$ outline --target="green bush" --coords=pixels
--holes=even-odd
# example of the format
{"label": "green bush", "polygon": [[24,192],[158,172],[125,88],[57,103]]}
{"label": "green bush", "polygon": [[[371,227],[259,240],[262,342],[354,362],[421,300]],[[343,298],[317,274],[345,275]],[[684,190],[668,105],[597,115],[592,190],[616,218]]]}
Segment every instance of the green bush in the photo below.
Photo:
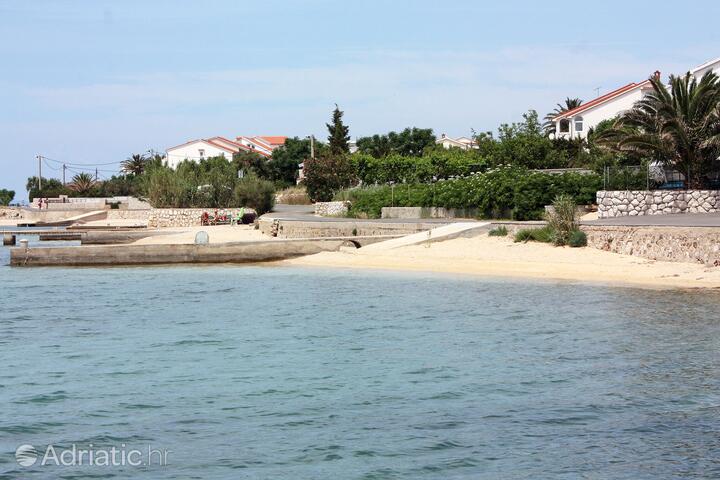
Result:
{"label": "green bush", "polygon": [[555,239],[555,232],[550,227],[546,226],[545,227],[536,229],[522,229],[517,232],[514,237],[514,242],[523,242],[534,241],[544,243],[554,243]]}
{"label": "green bush", "polygon": [[259,216],[270,211],[274,208],[275,199],[275,190],[273,182],[260,179],[252,175],[239,180],[233,192],[234,203],[239,206],[254,208]]}
{"label": "green bush", "polygon": [[518,220],[537,220],[543,218],[544,206],[550,204],[558,194],[569,194],[582,204],[594,203],[597,191],[601,185],[601,177],[594,174],[585,175],[576,173],[551,174],[533,171],[520,167],[504,166],[481,173],[476,173],[462,178],[439,181],[433,184],[421,183],[360,187],[336,193],[335,199],[350,200],[352,204],[350,215],[357,217],[366,216],[372,218],[380,217],[381,207],[396,206],[407,206],[459,208],[476,208],[481,218],[510,218]]}
{"label": "green bush", "polygon": [[587,246],[587,237],[586,233],[580,230],[575,230],[570,233],[568,241],[568,245],[571,247],[583,247]]}
{"label": "green bush", "polygon": [[563,245],[567,244],[571,233],[577,229],[576,217],[577,213],[577,206],[571,195],[561,194],[554,199],[552,206],[552,211],[546,214],[546,219],[549,227],[555,234],[554,244],[558,245]]}
{"label": "green bush", "polygon": [[489,231],[488,234],[490,236],[501,236],[503,237],[508,235],[508,231],[506,227],[505,226],[501,226],[496,228]]}

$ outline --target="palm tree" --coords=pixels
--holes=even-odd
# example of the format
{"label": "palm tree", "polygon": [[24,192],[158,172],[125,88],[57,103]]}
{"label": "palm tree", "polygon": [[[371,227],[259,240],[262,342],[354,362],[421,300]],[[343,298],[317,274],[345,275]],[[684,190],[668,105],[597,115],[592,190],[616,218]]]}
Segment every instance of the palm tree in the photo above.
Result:
{"label": "palm tree", "polygon": [[85,173],[80,173],[75,175],[72,179],[72,182],[67,186],[73,191],[82,194],[86,194],[92,190],[96,183],[92,175]]}
{"label": "palm tree", "polygon": [[138,154],[134,154],[121,163],[122,171],[128,174],[141,175],[144,171],[147,163],[147,159],[144,155]]}
{"label": "palm tree", "polygon": [[706,177],[720,156],[720,81],[716,74],[708,72],[699,81],[689,73],[681,77],[671,76],[669,91],[658,76],[649,79],[654,90],[635,104],[633,108],[618,118],[612,128],[600,135],[599,141],[604,147],[615,151],[636,153],[648,159],[673,168],[686,175],[687,188],[701,188],[706,182]]}
{"label": "palm tree", "polygon": [[555,133],[555,124],[554,119],[559,115],[565,112],[572,110],[581,106],[583,102],[580,98],[571,98],[567,97],[565,100],[564,105],[559,103],[555,105],[556,107],[553,112],[547,114],[544,118],[545,121],[543,125],[543,128],[546,134]]}

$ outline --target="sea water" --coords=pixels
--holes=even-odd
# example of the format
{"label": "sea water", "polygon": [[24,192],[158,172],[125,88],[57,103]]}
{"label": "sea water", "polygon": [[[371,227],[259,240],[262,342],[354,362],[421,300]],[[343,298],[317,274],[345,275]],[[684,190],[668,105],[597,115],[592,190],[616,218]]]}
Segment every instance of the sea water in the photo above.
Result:
{"label": "sea water", "polygon": [[[1,268],[0,360],[0,478],[396,479],[610,479],[713,478],[720,476],[720,296],[712,292],[658,291],[551,282],[515,281],[441,275],[247,266],[187,266],[135,268]],[[140,465],[77,462],[78,450],[107,451],[141,451]],[[15,457],[20,445],[32,445],[37,455]],[[0,263],[7,264],[7,249],[0,249]]]}

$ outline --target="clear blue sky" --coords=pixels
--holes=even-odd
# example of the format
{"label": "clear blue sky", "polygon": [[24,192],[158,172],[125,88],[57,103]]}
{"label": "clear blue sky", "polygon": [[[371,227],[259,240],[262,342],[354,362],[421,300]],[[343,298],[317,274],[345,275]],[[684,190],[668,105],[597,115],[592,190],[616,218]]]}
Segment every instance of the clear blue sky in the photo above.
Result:
{"label": "clear blue sky", "polygon": [[679,73],[720,55],[717,21],[720,5],[716,0],[702,0],[673,4],[645,1],[568,2],[447,0],[324,1],[161,0],[85,1],[0,0],[0,155],[0,187],[17,190],[16,200],[25,198],[25,179],[36,172],[35,154],[75,163],[104,163],[122,160],[132,153],[165,148],[191,139],[217,135],[261,134],[326,136],[324,126],[336,101],[341,106],[353,137],[416,126],[455,136],[495,129],[502,122],[515,121],[531,107],[544,114],[566,96],[592,99],[598,86],[603,93],[629,82],[642,80],[655,70]]}

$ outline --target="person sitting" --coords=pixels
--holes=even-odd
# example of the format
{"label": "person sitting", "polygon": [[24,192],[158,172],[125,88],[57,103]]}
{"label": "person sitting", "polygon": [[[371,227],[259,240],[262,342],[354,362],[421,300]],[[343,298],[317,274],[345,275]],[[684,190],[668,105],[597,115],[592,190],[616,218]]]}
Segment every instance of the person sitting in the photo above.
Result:
{"label": "person sitting", "polygon": [[207,212],[203,212],[201,216],[201,226],[207,226],[210,224],[209,219],[209,215]]}

